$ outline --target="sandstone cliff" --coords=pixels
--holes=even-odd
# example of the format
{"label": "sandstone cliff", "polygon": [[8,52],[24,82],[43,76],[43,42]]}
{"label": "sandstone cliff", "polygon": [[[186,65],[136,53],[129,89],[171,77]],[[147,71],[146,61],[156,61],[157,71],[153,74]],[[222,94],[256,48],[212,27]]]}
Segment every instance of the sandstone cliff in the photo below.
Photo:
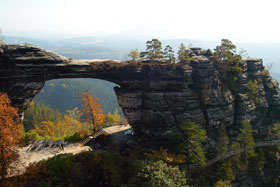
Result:
{"label": "sandstone cliff", "polygon": [[[261,59],[243,59],[241,63],[243,71],[234,85],[229,86],[229,81],[220,77],[218,68],[213,64],[211,51],[193,47],[190,52],[193,61],[188,65],[178,65],[174,66],[166,65],[121,62],[113,60],[72,60],[38,48],[15,45],[5,45],[0,47],[0,92],[7,92],[13,103],[22,112],[33,98],[42,88],[47,80],[62,78],[96,78],[110,81],[120,85],[115,90],[119,104],[132,127],[135,129],[136,134],[141,140],[151,142],[164,141],[168,134],[175,130],[178,123],[189,121],[194,121],[200,124],[207,130],[210,146],[214,146],[218,127],[224,123],[234,136],[243,121],[250,120],[255,133],[261,137],[262,132],[266,131],[271,123],[280,121],[279,113],[280,107],[280,95],[278,83],[274,81],[264,69]],[[255,85],[256,89],[252,90],[251,82]]]}

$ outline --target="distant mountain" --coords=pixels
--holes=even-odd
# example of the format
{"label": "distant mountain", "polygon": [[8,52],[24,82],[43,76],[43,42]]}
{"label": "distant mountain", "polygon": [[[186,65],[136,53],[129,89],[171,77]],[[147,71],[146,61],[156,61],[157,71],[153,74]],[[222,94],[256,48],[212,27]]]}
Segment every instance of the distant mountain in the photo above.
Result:
{"label": "distant mountain", "polygon": [[[52,50],[63,55],[68,56],[74,58],[112,58],[124,60],[127,56],[128,51],[136,48],[140,51],[145,50],[146,45],[146,41],[152,39],[145,36],[139,35],[138,38],[130,35],[132,34],[128,32],[126,36],[124,32],[120,34],[105,36],[85,36],[69,38],[64,38],[60,39],[56,38],[50,39],[36,39],[28,37],[24,37],[4,36],[4,41],[9,44],[14,43],[23,43],[27,42],[47,49]],[[276,72],[280,67],[280,43],[235,43],[239,51],[241,48],[245,49],[250,57],[262,58],[265,64],[273,64],[274,68],[270,70]],[[167,45],[171,45],[176,52],[181,44],[179,43],[184,43],[186,46],[191,43],[195,47],[199,47],[213,50],[215,46],[219,45],[220,41],[206,41],[190,39],[162,39],[163,48]]]}
{"label": "distant mountain", "polygon": [[49,49],[61,55],[65,56],[69,58],[76,59],[110,59],[123,60],[127,60],[127,57],[128,51],[121,50],[107,47],[91,46],[78,46],[74,47],[56,48]]}

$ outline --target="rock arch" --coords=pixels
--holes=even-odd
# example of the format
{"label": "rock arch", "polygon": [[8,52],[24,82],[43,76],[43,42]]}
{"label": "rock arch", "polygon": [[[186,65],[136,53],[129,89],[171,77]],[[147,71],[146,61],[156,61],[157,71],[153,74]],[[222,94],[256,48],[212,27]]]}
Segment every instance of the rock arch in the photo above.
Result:
{"label": "rock arch", "polygon": [[[141,139],[149,141],[155,137],[164,137],[169,133],[176,129],[176,124],[187,121],[194,121],[200,124],[204,124],[210,138],[215,139],[215,132],[223,122],[227,127],[240,123],[244,120],[248,119],[254,122],[253,128],[259,129],[274,121],[279,121],[280,95],[278,85],[273,84],[273,79],[268,75],[260,74],[264,68],[260,59],[244,59],[241,64],[245,67],[237,85],[238,89],[234,91],[230,90],[219,78],[217,70],[210,59],[211,51],[194,48],[192,52],[192,61],[190,65],[179,65],[174,67],[169,65],[149,64],[141,63],[137,64],[112,60],[73,60],[36,47],[30,47],[18,45],[5,45],[0,47],[0,92],[6,92],[10,97],[14,105],[18,107],[20,111],[23,111],[38,92],[43,88],[45,81],[53,79],[66,78],[96,78],[109,81],[117,84],[121,87],[115,89],[119,104],[132,127]],[[259,85],[260,90],[258,91],[259,103],[253,103],[245,94],[248,89],[248,80],[256,78],[260,80]],[[209,98],[206,103],[203,99],[205,92]]]}

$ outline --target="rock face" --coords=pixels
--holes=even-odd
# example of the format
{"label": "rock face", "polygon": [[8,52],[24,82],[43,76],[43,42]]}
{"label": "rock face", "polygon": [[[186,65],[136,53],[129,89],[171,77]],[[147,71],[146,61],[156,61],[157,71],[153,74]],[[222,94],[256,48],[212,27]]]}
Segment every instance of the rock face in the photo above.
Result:
{"label": "rock face", "polygon": [[[210,147],[215,145],[217,130],[222,123],[231,129],[233,134],[240,124],[246,120],[250,120],[255,133],[260,134],[267,129],[268,125],[274,122],[280,121],[279,115],[280,107],[280,95],[278,83],[274,81],[264,69],[261,59],[243,59],[241,63],[243,71],[233,86],[228,86],[228,81],[220,78],[218,69],[211,60],[213,52],[194,47],[189,51],[192,58],[190,65],[178,65],[174,66],[166,65],[121,62],[113,60],[72,60],[38,48],[15,45],[0,46],[0,92],[8,93],[14,105],[23,111],[36,94],[41,90],[47,80],[62,78],[97,78],[113,82],[121,86],[115,88],[119,104],[137,136],[143,140],[149,141],[164,138],[175,129],[178,123],[189,121],[194,121],[206,128],[208,134]],[[256,85],[256,89],[252,89],[252,85]]]}

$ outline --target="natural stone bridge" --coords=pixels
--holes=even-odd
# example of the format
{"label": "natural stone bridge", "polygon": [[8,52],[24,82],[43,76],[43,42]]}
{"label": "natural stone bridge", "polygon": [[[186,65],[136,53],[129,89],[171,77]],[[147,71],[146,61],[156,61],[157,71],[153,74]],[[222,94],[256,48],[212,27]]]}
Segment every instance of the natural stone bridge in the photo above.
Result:
{"label": "natural stone bridge", "polygon": [[[220,77],[217,69],[211,60],[211,51],[195,48],[191,50],[192,61],[190,65],[178,65],[174,66],[166,65],[122,62],[114,60],[72,60],[44,50],[39,48],[16,45],[5,45],[0,47],[0,92],[6,92],[10,97],[14,105],[22,112],[34,97],[43,88],[45,81],[62,78],[95,78],[117,83],[120,87],[115,88],[118,102],[129,122],[139,137],[149,140],[156,137],[164,137],[176,128],[176,124],[187,121],[194,121],[204,126],[207,130],[209,138],[215,140],[216,130],[222,123],[229,127],[241,123],[245,120],[251,120],[254,129],[260,131],[266,128],[265,125],[279,120],[280,96],[278,86],[269,75],[261,74],[264,68],[260,59],[247,59],[242,61],[243,73],[239,78],[236,89],[230,89]],[[248,80],[258,80],[258,87],[257,92],[258,102],[256,103],[248,97]]]}

